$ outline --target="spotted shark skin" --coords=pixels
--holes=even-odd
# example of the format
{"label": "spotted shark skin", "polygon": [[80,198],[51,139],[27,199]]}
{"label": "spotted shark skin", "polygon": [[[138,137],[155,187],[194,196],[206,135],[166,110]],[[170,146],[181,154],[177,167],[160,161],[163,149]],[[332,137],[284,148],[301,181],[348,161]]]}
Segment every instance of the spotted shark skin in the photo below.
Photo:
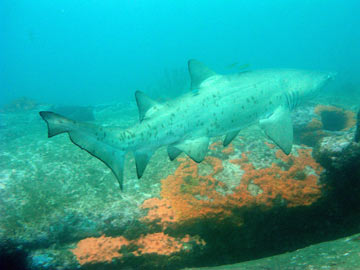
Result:
{"label": "spotted shark skin", "polygon": [[123,178],[124,156],[126,152],[130,151],[134,152],[138,179],[142,176],[149,161],[154,152],[160,147],[167,146],[170,161],[174,159],[183,152],[195,161],[200,162],[205,158],[208,148],[210,137],[225,135],[224,146],[228,145],[237,135],[240,130],[250,125],[259,124],[267,136],[287,154],[291,152],[293,140],[293,130],[290,112],[301,103],[313,97],[334,75],[333,73],[309,71],[290,69],[279,69],[251,71],[228,75],[219,75],[197,60],[189,60],[188,64],[191,81],[191,92],[184,95],[172,101],[161,104],[153,100],[140,91],[136,91],[135,96],[138,106],[140,123],[125,130],[115,127],[103,127],[72,120],[52,112],[43,111],[39,113],[47,124],[49,137],[66,132],[73,143],[85,150],[102,161],[112,170],[119,182],[120,188],[123,189]]}

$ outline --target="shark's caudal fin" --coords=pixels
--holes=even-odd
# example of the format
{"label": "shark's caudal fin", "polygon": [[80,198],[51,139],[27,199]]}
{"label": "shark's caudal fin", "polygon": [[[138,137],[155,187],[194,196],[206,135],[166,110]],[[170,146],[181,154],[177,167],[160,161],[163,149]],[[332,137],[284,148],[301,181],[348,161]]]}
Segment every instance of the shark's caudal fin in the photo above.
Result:
{"label": "shark's caudal fin", "polygon": [[74,121],[52,112],[43,111],[39,113],[43,120],[47,123],[48,131],[48,136],[50,137],[67,132],[72,142],[78,146],[103,162],[110,168],[118,180],[120,188],[123,188],[124,151],[118,149],[105,142],[104,138],[108,135],[104,129],[95,125]]}
{"label": "shark's caudal fin", "polygon": [[293,138],[293,127],[289,109],[282,106],[279,106],[270,117],[266,119],[260,120],[260,125],[263,129],[268,137],[274,141],[283,151],[286,154],[290,154],[292,148]]}

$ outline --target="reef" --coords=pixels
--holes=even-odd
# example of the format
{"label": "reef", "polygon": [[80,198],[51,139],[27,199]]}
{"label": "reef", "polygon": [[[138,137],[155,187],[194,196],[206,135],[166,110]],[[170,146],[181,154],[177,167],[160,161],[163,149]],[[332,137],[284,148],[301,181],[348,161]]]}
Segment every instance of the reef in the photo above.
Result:
{"label": "reef", "polygon": [[340,107],[329,105],[319,105],[315,106],[301,107],[295,113],[294,121],[295,137],[295,141],[300,144],[304,144],[311,147],[315,147],[316,145],[322,138],[346,132],[355,126],[356,122],[355,113],[351,110],[347,110]]}
{"label": "reef", "polygon": [[[360,226],[360,144],[354,140],[355,122],[339,131],[328,131],[324,130],[321,115],[316,113],[314,107],[307,107],[295,112],[295,132],[300,131],[308,125],[324,131],[313,148],[306,145],[294,145],[291,155],[285,155],[255,127],[243,130],[233,142],[224,148],[220,137],[215,139],[210,146],[208,155],[202,163],[195,163],[183,154],[171,163],[167,158],[166,149],[160,149],[155,155],[141,181],[136,180],[136,171],[131,167],[126,172],[127,181],[123,193],[119,192],[111,172],[102,164],[71,144],[62,143],[68,138],[63,137],[50,141],[46,139],[44,127],[36,115],[28,112],[4,119],[9,123],[0,134],[0,179],[0,239],[9,239],[14,246],[13,251],[25,251],[30,269],[181,269],[185,267],[210,266],[240,262],[291,251],[320,242],[330,240],[356,232]],[[4,137],[14,126],[28,132],[21,137]],[[129,154],[126,165],[132,164],[133,157]],[[103,117],[95,110],[96,118]],[[138,120],[134,109],[134,121]]]}
{"label": "reef", "polygon": [[14,100],[13,100],[7,104],[6,104],[0,108],[0,112],[7,113],[12,113],[17,112],[28,111],[33,110],[37,108],[38,104],[37,102],[27,97],[21,97]]}
{"label": "reef", "polygon": [[357,115],[357,119],[356,130],[354,138],[355,142],[360,142],[360,108]]}

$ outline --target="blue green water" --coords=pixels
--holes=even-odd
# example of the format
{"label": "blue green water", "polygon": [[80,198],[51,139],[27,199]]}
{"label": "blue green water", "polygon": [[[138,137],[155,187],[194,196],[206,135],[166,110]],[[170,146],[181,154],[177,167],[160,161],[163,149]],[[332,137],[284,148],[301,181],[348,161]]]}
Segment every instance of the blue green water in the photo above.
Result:
{"label": "blue green water", "polygon": [[[184,267],[211,266],[250,261],[240,265],[229,266],[248,270],[253,269],[359,269],[360,239],[359,167],[360,145],[353,141],[355,130],[355,116],[360,106],[360,0],[90,0],[0,0],[0,269],[26,269],[26,263],[31,270],[55,269],[89,269],[86,265],[80,268],[79,261],[71,251],[81,240],[104,235],[132,240],[160,232],[181,239],[187,235],[198,237],[207,243],[204,248],[187,246],[185,251],[168,257],[142,257],[135,260],[131,249],[125,252],[124,260],[114,260],[119,269],[180,269]],[[53,110],[60,114],[73,113],[69,118],[84,121],[95,120],[100,125],[125,128],[138,124],[139,116],[134,97],[135,90],[142,90],[151,97],[163,101],[189,91],[188,59],[197,59],[218,73],[227,73],[264,68],[288,68],[333,71],[339,75],[327,90],[307,104],[302,104],[292,112],[295,138],[293,159],[299,158],[298,150],[315,151],[326,173],[317,176],[322,186],[322,197],[316,203],[288,210],[285,199],[276,196],[273,208],[233,208],[231,218],[199,218],[179,225],[180,230],[163,228],[154,223],[143,222],[148,213],[142,206],[147,199],[161,198],[164,180],[175,174],[183,159],[169,161],[166,149],[162,147],[154,154],[143,177],[138,179],[133,154],[126,155],[124,191],[120,192],[118,182],[108,166],[71,143],[65,134],[48,139],[46,124],[39,115],[39,110]],[[246,168],[230,161],[243,159],[261,169],[268,169],[275,163],[287,172],[294,165],[279,159],[276,154],[279,149],[272,146],[258,127],[250,126],[234,138],[232,151],[221,146],[222,137],[212,138],[209,155],[219,160],[224,168],[216,176],[220,184],[215,189],[219,196],[230,196],[241,183]],[[213,174],[211,164],[203,161],[199,165],[199,177],[187,178],[181,183],[180,192],[206,202],[209,197],[194,193],[203,176]],[[305,176],[318,173],[308,166],[293,178],[301,182]],[[258,196],[264,190],[250,181],[247,189],[251,196]],[[111,263],[104,262],[93,269],[115,269]],[[334,106],[322,106],[328,121],[323,120],[323,114],[316,112],[317,104]],[[326,125],[340,124],[338,129],[327,129]],[[2,267],[9,261],[19,268]],[[79,119],[75,118],[76,110],[80,110]],[[86,108],[72,105],[94,105]],[[325,143],[319,144],[325,135]]]}
{"label": "blue green water", "polygon": [[[40,102],[56,104],[78,104],[83,105],[132,100],[134,91],[138,89],[148,92],[164,77],[164,73],[176,70],[186,70],[186,61],[190,58],[200,59],[219,72],[234,72],[228,66],[236,63],[249,64],[252,69],[267,67],[284,67],[305,68],[338,71],[341,83],[359,84],[360,40],[360,2],[356,0],[290,0],[218,0],[147,1],[83,0],[34,0],[1,0],[0,5],[0,105],[25,95]],[[168,90],[157,89],[158,94]]]}

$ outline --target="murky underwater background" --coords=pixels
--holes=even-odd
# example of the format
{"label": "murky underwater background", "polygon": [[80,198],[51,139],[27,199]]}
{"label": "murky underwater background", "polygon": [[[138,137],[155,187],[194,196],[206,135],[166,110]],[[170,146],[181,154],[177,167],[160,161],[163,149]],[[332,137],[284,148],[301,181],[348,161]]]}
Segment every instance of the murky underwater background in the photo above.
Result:
{"label": "murky underwater background", "polygon": [[[187,267],[217,267],[221,269],[360,269],[360,169],[360,144],[353,139],[359,125],[357,115],[360,104],[360,13],[360,3],[354,0],[252,1],[112,1],[81,0],[77,1],[4,1],[0,4],[0,269],[183,269]],[[196,164],[184,155],[170,163],[165,149],[159,149],[152,158],[142,179],[137,180],[133,155],[129,153],[126,158],[124,192],[120,192],[115,177],[105,165],[71,143],[65,134],[48,140],[46,126],[37,113],[41,110],[52,110],[75,119],[126,128],[138,123],[138,111],[134,97],[135,90],[141,90],[161,103],[191,91],[186,61],[193,58],[200,60],[217,72],[224,74],[263,68],[294,68],[337,72],[337,78],[313,100],[297,108],[292,114],[295,136],[294,149],[290,156],[284,156],[256,125],[246,128],[226,149],[221,145],[222,138],[212,138],[208,156],[204,162]]]}
{"label": "murky underwater background", "polygon": [[[278,0],[247,1],[243,0],[211,1],[97,1],[93,0],[65,1],[15,1],[3,0],[0,5],[1,55],[1,103],[5,104],[20,96],[28,96],[40,102],[71,105],[91,105],[116,101],[133,101],[133,94],[136,88],[161,97],[168,91],[158,89],[166,74],[176,71],[186,72],[186,61],[191,58],[198,59],[221,72],[234,73],[240,65],[248,64],[253,69],[263,68],[288,67],[338,71],[343,83],[358,83],[358,63],[360,59],[359,14],[360,5],[358,1],[318,0],[290,1]],[[172,90],[170,95],[177,95],[182,89]]]}

